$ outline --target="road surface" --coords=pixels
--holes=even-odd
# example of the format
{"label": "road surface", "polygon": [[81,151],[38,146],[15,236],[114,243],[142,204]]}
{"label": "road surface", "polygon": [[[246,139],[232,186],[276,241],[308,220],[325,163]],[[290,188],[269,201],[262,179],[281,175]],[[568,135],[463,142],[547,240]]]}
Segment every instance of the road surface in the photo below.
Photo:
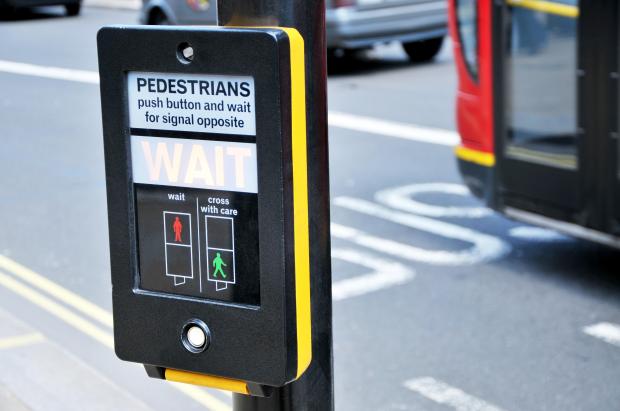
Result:
{"label": "road surface", "polygon": [[[482,207],[462,186],[453,155],[455,141],[454,102],[456,78],[448,43],[432,64],[410,65],[398,45],[387,45],[355,60],[340,61],[330,69],[329,87],[336,409],[346,411],[441,410],[620,410],[620,286],[617,251],[509,221]],[[0,402],[13,410],[125,410],[168,409],[225,411],[230,407],[230,394],[148,379],[140,366],[117,361],[112,349],[111,304],[105,185],[95,35],[101,25],[136,22],[137,12],[87,8],[79,18],[56,17],[54,9],[0,23],[0,178],[2,189],[0,209],[0,349]]]}

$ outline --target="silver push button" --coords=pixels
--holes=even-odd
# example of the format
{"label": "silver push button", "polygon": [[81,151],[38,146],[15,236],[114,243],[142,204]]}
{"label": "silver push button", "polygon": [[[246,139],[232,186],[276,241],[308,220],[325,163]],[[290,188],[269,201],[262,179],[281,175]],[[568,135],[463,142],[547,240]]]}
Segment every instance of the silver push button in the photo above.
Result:
{"label": "silver push button", "polygon": [[210,343],[210,331],[206,324],[202,321],[197,319],[193,319],[186,322],[183,327],[182,332],[181,340],[185,348],[192,353],[200,353],[206,350]]}

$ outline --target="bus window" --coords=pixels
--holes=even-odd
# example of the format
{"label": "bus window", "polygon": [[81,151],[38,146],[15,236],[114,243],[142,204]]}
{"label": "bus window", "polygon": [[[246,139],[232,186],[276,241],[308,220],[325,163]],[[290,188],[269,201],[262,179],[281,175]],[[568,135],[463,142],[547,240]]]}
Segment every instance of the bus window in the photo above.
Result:
{"label": "bus window", "polygon": [[456,0],[456,15],[458,27],[458,32],[463,56],[469,71],[473,78],[477,80],[478,74],[478,39],[477,32],[478,28],[477,19],[477,0]]}
{"label": "bus window", "polygon": [[506,56],[506,76],[507,133],[506,156],[526,161],[568,169],[576,169],[578,165],[577,154],[577,34],[578,0],[548,1],[528,0],[507,0],[510,25]]}

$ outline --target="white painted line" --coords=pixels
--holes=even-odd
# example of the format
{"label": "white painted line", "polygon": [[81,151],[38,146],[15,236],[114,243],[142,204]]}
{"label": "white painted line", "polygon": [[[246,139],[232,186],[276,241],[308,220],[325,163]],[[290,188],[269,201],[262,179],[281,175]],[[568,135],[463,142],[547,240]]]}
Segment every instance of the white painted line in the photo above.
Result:
{"label": "white painted line", "polygon": [[99,76],[97,72],[91,71],[79,70],[37,65],[8,61],[4,60],[0,60],[0,72],[39,77],[61,80],[71,81],[92,84],[99,84]]}
{"label": "white painted line", "polygon": [[449,183],[426,183],[424,184],[413,184],[379,191],[375,195],[376,201],[399,210],[419,215],[438,218],[454,217],[467,218],[480,218],[489,216],[494,213],[491,209],[484,207],[462,207],[433,205],[421,202],[411,198],[416,195],[430,193],[438,193],[468,197],[472,196],[469,190],[465,185]]}
{"label": "white painted line", "polygon": [[[445,146],[456,146],[460,140],[457,132],[438,128],[420,126],[406,123],[386,120],[334,111],[329,111],[328,122],[330,126],[367,133],[425,143],[435,144]],[[99,72],[63,68],[0,60],[0,72],[77,82],[92,84],[99,84]]]}
{"label": "white painted line", "polygon": [[57,299],[106,326],[113,327],[113,317],[110,313],[77,294],[68,290],[49,280],[45,277],[3,255],[0,255],[0,268],[5,270],[13,275]]}
{"label": "white painted line", "polygon": [[620,347],[620,325],[607,322],[603,322],[588,326],[583,329],[583,332],[589,335],[602,340],[610,344]]}
{"label": "white painted line", "polygon": [[415,273],[402,264],[394,261],[359,252],[352,249],[333,248],[331,252],[332,257],[369,268],[373,270],[371,273],[342,280],[333,283],[332,288],[333,301],[338,301],[367,294],[373,292],[404,284],[414,279]]}
{"label": "white painted line", "polygon": [[370,235],[358,230],[349,228],[341,229],[336,225],[332,224],[332,233],[337,237],[348,239],[359,245],[412,261],[422,262],[437,265],[457,266],[491,261],[500,258],[510,252],[511,246],[498,237],[481,233],[477,231],[456,225],[425,217],[402,213],[365,200],[347,197],[336,197],[333,204],[358,212],[389,221],[449,239],[463,241],[473,245],[469,248],[459,251],[429,250]]}
{"label": "white painted line", "polygon": [[455,259],[453,253],[446,251],[437,251],[427,250],[369,234],[360,230],[334,223],[331,223],[331,236],[350,241],[356,244],[367,248],[411,261],[437,265],[460,265],[460,258]]}
{"label": "white painted line", "polygon": [[420,378],[409,380],[404,383],[405,387],[437,403],[449,406],[458,411],[502,411],[502,409],[466,393],[460,389],[451,386],[443,382],[430,377]]}
{"label": "white painted line", "polygon": [[456,146],[460,140],[458,133],[448,130],[443,129],[419,126],[411,124],[380,119],[333,111],[329,111],[328,124],[331,126],[356,131],[403,139],[413,141],[448,146]]}
{"label": "white painted line", "polygon": [[45,337],[39,333],[28,333],[30,334],[1,338],[0,339],[0,350],[7,349],[15,348],[32,345],[45,341]]}
{"label": "white painted line", "polygon": [[440,251],[430,251],[391,240],[369,234],[360,230],[345,226],[335,223],[331,223],[331,236],[350,241],[360,246],[365,247],[397,257],[406,259],[412,261],[417,261],[431,264],[442,265],[451,260],[449,252]]}
{"label": "white painted line", "polygon": [[520,227],[515,227],[509,230],[509,235],[514,238],[525,240],[544,242],[551,242],[558,241],[569,240],[569,237],[563,235],[554,230],[539,227],[525,226],[518,226]]}

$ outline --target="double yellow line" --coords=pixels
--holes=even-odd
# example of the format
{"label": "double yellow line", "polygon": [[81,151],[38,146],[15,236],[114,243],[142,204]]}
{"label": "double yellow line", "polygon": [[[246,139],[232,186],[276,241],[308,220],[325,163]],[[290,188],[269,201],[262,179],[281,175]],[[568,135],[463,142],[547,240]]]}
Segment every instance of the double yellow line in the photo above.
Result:
{"label": "double yellow line", "polygon": [[10,349],[15,348],[22,347],[30,345],[39,343],[45,341],[45,337],[40,333],[34,332],[10,337],[0,338],[0,350]]}
{"label": "double yellow line", "polygon": [[[45,277],[3,255],[0,255],[0,285],[34,304],[110,349],[114,350],[114,341],[111,329],[113,325],[113,319],[112,314],[75,293],[66,289]],[[200,388],[176,383],[169,383],[176,389],[212,411],[232,411],[229,405]],[[81,314],[77,314],[66,306],[71,307]]]}

